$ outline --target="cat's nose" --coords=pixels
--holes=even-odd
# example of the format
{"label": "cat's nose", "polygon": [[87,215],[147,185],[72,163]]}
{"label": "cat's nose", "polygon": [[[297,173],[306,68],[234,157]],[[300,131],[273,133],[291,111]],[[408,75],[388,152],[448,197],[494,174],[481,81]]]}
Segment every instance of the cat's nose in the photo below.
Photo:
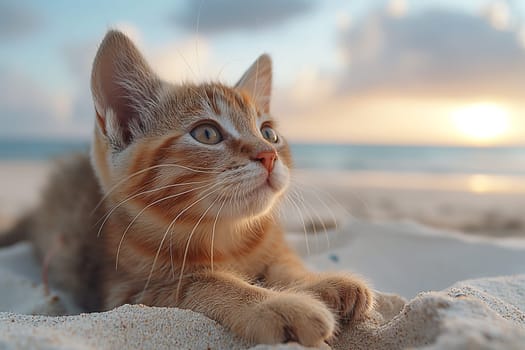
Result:
{"label": "cat's nose", "polygon": [[277,158],[277,152],[274,150],[270,151],[263,151],[258,153],[253,159],[253,160],[258,161],[260,161],[267,170],[269,174],[271,173],[274,167],[274,163]]}

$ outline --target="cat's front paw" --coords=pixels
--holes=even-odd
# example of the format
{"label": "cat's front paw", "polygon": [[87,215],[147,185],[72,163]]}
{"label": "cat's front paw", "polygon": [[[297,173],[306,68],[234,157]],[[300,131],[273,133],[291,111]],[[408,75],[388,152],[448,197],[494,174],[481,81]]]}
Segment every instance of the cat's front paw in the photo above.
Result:
{"label": "cat's front paw", "polygon": [[323,274],[314,282],[307,286],[306,290],[311,292],[320,297],[331,309],[337,313],[341,321],[346,322],[356,320],[361,320],[366,317],[373,305],[374,300],[372,291],[364,282],[357,278],[344,275],[345,274]]}
{"label": "cat's front paw", "polygon": [[253,318],[249,325],[246,325],[248,334],[248,338],[258,343],[272,344],[290,342],[297,342],[305,346],[320,346],[335,333],[336,322],[333,315],[322,302],[306,294],[279,293],[255,306],[252,314]]}

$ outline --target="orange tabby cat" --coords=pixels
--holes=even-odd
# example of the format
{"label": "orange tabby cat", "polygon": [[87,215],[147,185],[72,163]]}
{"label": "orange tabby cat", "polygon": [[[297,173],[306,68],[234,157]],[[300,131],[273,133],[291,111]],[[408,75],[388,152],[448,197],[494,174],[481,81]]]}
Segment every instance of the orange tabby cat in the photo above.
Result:
{"label": "orange tabby cat", "polygon": [[262,343],[296,341],[307,346],[319,345],[333,335],[339,322],[364,318],[374,302],[372,292],[360,279],[344,274],[315,274],[306,270],[300,260],[285,243],[282,229],[275,219],[276,203],[287,188],[291,163],[290,151],[284,138],[276,130],[276,124],[269,112],[272,75],[270,57],[262,55],[233,88],[216,83],[173,85],[158,78],[129,39],[118,31],[110,31],[101,44],[94,62],[91,82],[96,114],[91,163],[87,156],[79,156],[66,162],[57,169],[39,207],[23,219],[3,240],[12,242],[15,234],[27,234],[35,244],[38,255],[48,263],[50,280],[57,285],[71,290],[81,304],[89,310],[109,309],[127,303],[186,308],[205,314],[246,340]]}

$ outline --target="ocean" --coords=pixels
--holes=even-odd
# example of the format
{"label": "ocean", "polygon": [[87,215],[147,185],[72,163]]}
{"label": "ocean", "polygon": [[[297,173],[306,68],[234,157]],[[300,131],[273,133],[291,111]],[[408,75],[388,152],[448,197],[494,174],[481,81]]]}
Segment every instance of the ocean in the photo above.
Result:
{"label": "ocean", "polygon": [[329,145],[297,144],[292,146],[292,150],[297,167],[311,169],[333,169],[337,170],[422,173],[445,174],[476,174],[525,176],[525,147],[493,147],[489,148],[475,147],[412,146],[374,145]]}
{"label": "ocean", "polygon": [[[525,147],[453,147],[419,146],[365,145],[343,144],[291,144],[295,167],[299,169],[312,169],[363,172],[421,173],[434,174],[477,174],[515,176],[525,176]],[[89,141],[64,141],[46,140],[40,141],[0,140],[0,161],[29,160],[45,160],[55,158],[71,152],[87,152],[89,148]]]}

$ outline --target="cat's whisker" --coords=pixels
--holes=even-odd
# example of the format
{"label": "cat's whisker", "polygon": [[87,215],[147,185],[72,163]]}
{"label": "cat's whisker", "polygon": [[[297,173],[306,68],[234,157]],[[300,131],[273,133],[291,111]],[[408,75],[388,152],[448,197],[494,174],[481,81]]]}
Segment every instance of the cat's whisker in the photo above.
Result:
{"label": "cat's whisker", "polygon": [[[331,247],[330,246],[330,241],[327,228],[325,222],[321,217],[318,212],[319,211],[315,209],[312,204],[307,202],[301,192],[297,189],[295,189],[295,191],[300,197],[301,202],[302,202],[305,207],[308,206],[308,210],[312,212],[313,212],[317,219],[317,220],[321,225],[323,229],[325,236],[327,244],[327,248]],[[316,234],[317,234],[316,223],[312,221],[312,226]],[[330,211],[332,215],[334,214]]]}
{"label": "cat's whisker", "polygon": [[[329,212],[332,217],[335,227],[336,231],[339,232],[339,220],[337,220],[335,215],[330,207],[319,195],[320,192],[325,196],[336,206],[342,211],[346,217],[351,217],[353,216],[332,194],[327,191],[320,188],[312,184],[306,183],[296,178],[293,178],[293,181],[301,185],[302,188],[308,190],[316,196],[319,201]],[[360,200],[361,204],[366,208],[368,208],[366,201],[354,194],[357,199]]]}
{"label": "cat's whisker", "polygon": [[240,192],[241,192],[240,188],[236,187],[233,191],[233,195],[231,201],[229,201],[233,204],[234,208],[233,207],[234,212],[237,212],[239,210],[239,206],[240,200],[239,202],[240,196]]}
{"label": "cat's whisker", "polygon": [[309,218],[309,223],[308,228],[310,232],[313,231],[316,240],[317,248],[319,245],[318,232],[317,230],[316,223],[313,217],[311,207],[307,207],[304,198],[297,189],[294,189],[291,193],[295,198],[297,200],[298,204],[302,206],[304,210],[305,215]]}
{"label": "cat's whisker", "polygon": [[196,21],[196,25],[195,44],[195,51],[196,57],[197,67],[199,71],[199,75],[201,73],[200,68],[199,49],[198,51],[199,39],[199,31],[202,8],[204,0],[201,0],[198,11]]}
{"label": "cat's whisker", "polygon": [[[147,289],[151,280],[152,275],[161,250],[165,240],[168,234],[179,217],[183,215],[187,211],[195,205],[206,198],[220,190],[220,187],[210,192],[196,200],[191,204],[181,211],[170,223],[167,228],[159,245],[159,247],[156,252],[148,278],[144,287],[143,294]],[[215,185],[211,186],[208,190],[216,187],[222,185],[222,183],[216,183]]]}
{"label": "cat's whisker", "polygon": [[196,79],[198,79],[198,77],[185,57],[179,49],[176,49],[177,54],[179,55],[194,77]]}
{"label": "cat's whisker", "polygon": [[179,300],[179,294],[182,283],[184,270],[185,268],[187,256],[188,253],[191,240],[197,228],[201,222],[208,212],[219,199],[221,197],[217,197],[203,213],[198,220],[194,226],[188,237],[184,252],[183,259],[179,276],[179,280],[177,285],[176,294],[176,300]]}
{"label": "cat's whisker", "polygon": [[[194,182],[180,183],[167,185],[152,189],[136,193],[133,195],[128,197],[120,202],[114,206],[93,225],[96,226],[103,220],[101,225],[98,230],[97,237],[99,237],[104,225],[112,214],[116,210],[123,205],[132,200],[140,196],[173,187],[197,184],[201,183],[212,182],[211,181],[202,181]],[[140,188],[143,189],[148,185],[145,185]]]}
{"label": "cat's whisker", "polygon": [[173,255],[173,233],[171,233],[170,236],[169,247],[170,265],[172,277],[172,280],[175,280],[175,269]]}
{"label": "cat's whisker", "polygon": [[[328,205],[319,195],[314,189],[310,188],[307,187],[309,186],[302,186],[303,190],[309,190],[323,206],[328,212],[330,214],[332,222],[336,230],[337,232],[338,230],[338,221],[332,209]],[[350,215],[345,209],[345,213],[346,211],[349,217]]]}
{"label": "cat's whisker", "polygon": [[211,243],[210,253],[211,271],[214,272],[214,243],[216,227],[217,222],[221,212],[226,202],[226,198],[224,198],[219,209],[215,218],[214,221],[212,228]]}
{"label": "cat's whisker", "polygon": [[307,251],[307,255],[310,255],[310,248],[308,240],[308,236],[305,223],[304,218],[300,209],[293,199],[289,196],[286,196],[286,200],[288,200],[295,208],[301,220],[303,227],[304,234]]}
{"label": "cat's whisker", "polygon": [[217,74],[215,79],[219,81],[221,78],[221,76],[226,67],[229,63],[224,63],[226,64],[223,64],[221,68],[220,68],[218,73]]}
{"label": "cat's whisker", "polygon": [[132,220],[127,226],[123,233],[118,245],[116,256],[115,268],[117,271],[118,267],[119,254],[124,240],[127,233],[139,217],[149,208],[159,203],[169,199],[175,198],[181,195],[185,194],[204,188],[213,186],[211,180],[208,184],[194,188],[175,194],[163,197],[151,203],[146,206],[137,214],[135,216]]}
{"label": "cat's whisker", "polygon": [[220,169],[204,168],[196,169],[181,165],[175,164],[168,164],[162,163],[164,164],[157,164],[137,171],[125,177],[119,181],[114,185],[104,194],[90,214],[93,215],[100,206],[112,193],[117,188],[127,181],[136,176],[153,169],[171,167],[175,167],[198,173],[217,174],[221,173]]}
{"label": "cat's whisker", "polygon": [[304,211],[303,213],[308,216],[309,221],[309,225],[310,224],[308,228],[312,228],[310,229],[313,230],[314,236],[316,240],[317,247],[319,246],[319,242],[317,229],[312,215],[310,209],[306,207],[306,205],[304,201],[304,198],[301,198],[300,193],[295,189],[293,189],[290,194],[291,195],[297,200],[298,204],[302,205]]}
{"label": "cat's whisker", "polygon": [[[329,191],[325,190],[324,190],[313,184],[308,184],[304,182],[301,182],[305,185],[313,190],[314,189],[320,192],[321,192],[329,198],[336,205],[342,210],[343,210],[346,215],[352,216],[352,215]],[[348,189],[349,195],[355,199],[364,209],[369,210],[371,210],[370,209],[369,205],[365,199],[354,190],[350,189]],[[302,181],[297,181],[300,182]]]}
{"label": "cat's whisker", "polygon": [[[169,250],[170,256],[170,262],[172,274],[172,279],[175,280],[175,271],[173,257],[173,231],[171,231],[170,234]],[[214,187],[216,186],[210,186],[210,188],[203,190],[205,191]]]}

